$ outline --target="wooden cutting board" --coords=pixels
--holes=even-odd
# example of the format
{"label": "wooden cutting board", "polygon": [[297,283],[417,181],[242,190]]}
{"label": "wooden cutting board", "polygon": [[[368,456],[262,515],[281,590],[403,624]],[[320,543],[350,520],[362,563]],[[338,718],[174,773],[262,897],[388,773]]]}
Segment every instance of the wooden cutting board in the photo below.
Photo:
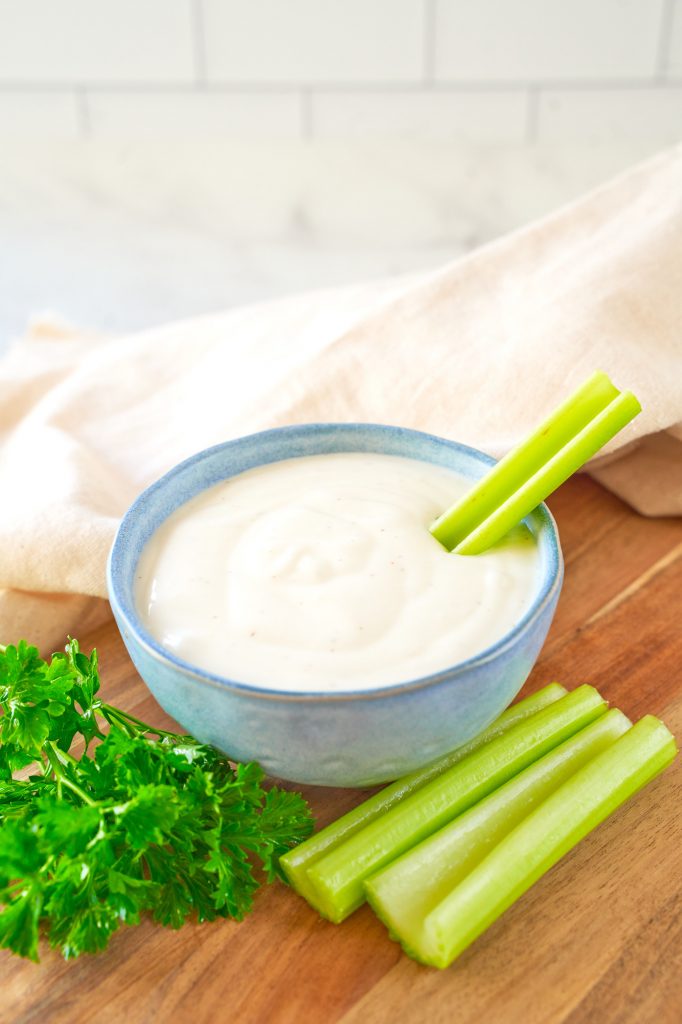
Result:
{"label": "wooden cutting board", "polygon": [[[407,959],[366,906],[338,928],[320,919],[302,900],[280,883],[259,894],[254,913],[242,924],[227,922],[186,926],[176,933],[148,923],[119,932],[106,953],[66,964],[46,949],[40,966],[0,953],[0,1021],[41,1023],[122,1022],[256,1022],[262,1024],[439,1022],[513,1024],[681,1024],[682,1013],[682,756],[668,771],[611,818],[543,878],[446,972],[423,967]],[[571,687],[589,681],[632,718],[652,711],[682,738],[682,526],[678,520],[644,520],[585,476],[565,484],[550,503],[559,523],[566,560],[566,579],[555,622],[525,693],[555,679]],[[137,676],[112,624],[81,638],[84,649],[99,648],[105,698],[161,725],[168,721]],[[362,800],[361,791],[305,790],[321,825]]]}

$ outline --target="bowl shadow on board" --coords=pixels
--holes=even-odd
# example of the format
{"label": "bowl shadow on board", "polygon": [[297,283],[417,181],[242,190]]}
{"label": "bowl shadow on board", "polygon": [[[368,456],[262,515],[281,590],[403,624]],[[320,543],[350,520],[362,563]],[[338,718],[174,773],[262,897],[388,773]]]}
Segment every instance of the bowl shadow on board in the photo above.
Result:
{"label": "bowl shadow on board", "polygon": [[188,663],[166,649],[147,632],[137,612],[134,595],[137,564],[145,543],[172,512],[205,489],[258,465],[300,456],[341,452],[370,452],[408,457],[447,467],[473,480],[482,476],[494,460],[473,448],[418,431],[375,424],[331,423],[284,427],[239,438],[197,453],[178,465],[142,493],[124,515],[106,566],[109,596],[121,636],[140,675],[164,710],[199,740],[213,744],[238,761],[258,760],[269,775],[298,783],[361,788],[392,780],[462,745],[491,723],[517,695],[536,661],[554,615],[563,579],[563,563],[556,525],[544,502],[524,520],[538,544],[541,564],[534,601],[510,632],[478,655],[429,676],[394,685],[336,693],[270,689],[220,677]]}

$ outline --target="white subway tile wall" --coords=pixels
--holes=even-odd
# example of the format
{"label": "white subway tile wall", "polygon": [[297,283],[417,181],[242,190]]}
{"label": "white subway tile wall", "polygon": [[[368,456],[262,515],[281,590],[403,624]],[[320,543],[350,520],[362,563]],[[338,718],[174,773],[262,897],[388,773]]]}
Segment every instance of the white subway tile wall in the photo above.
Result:
{"label": "white subway tile wall", "polygon": [[0,82],[38,84],[187,82],[193,80],[195,74],[192,0],[0,0]]}
{"label": "white subway tile wall", "polygon": [[664,88],[600,89],[587,89],[582,92],[557,90],[544,93],[540,99],[537,117],[538,134],[543,140],[555,142],[614,143],[625,142],[634,134],[656,146],[664,146],[682,135],[682,86]]}
{"label": "white subway tile wall", "polygon": [[203,17],[206,45],[206,75],[208,80],[242,83],[330,83],[418,82],[422,79],[425,25],[423,0],[245,0],[203,0]]}
{"label": "white subway tile wall", "polygon": [[197,137],[231,139],[413,139],[481,144],[566,141],[591,143],[638,137],[659,145],[677,142],[682,134],[682,0],[172,0],[0,0],[0,126],[4,136]]}
{"label": "white subway tile wall", "polygon": [[477,144],[496,143],[524,143],[527,131],[528,109],[527,97],[522,90],[508,91],[494,89],[487,91],[380,91],[369,93],[347,93],[315,91],[311,99],[311,131],[313,136],[328,139],[346,138],[371,139],[384,135],[406,139],[443,140]]}
{"label": "white subway tile wall", "polygon": [[160,138],[195,137],[255,139],[300,139],[302,132],[302,111],[298,95],[293,91],[287,93],[238,95],[227,93],[210,93],[169,90],[165,92],[93,92],[87,96],[87,114],[91,135],[96,138]]}
{"label": "white subway tile wall", "polygon": [[435,71],[436,79],[451,81],[497,81],[523,83],[530,81],[580,82],[585,80],[650,79],[657,73],[660,28],[665,0],[475,0],[458,2],[436,0],[437,28]]}

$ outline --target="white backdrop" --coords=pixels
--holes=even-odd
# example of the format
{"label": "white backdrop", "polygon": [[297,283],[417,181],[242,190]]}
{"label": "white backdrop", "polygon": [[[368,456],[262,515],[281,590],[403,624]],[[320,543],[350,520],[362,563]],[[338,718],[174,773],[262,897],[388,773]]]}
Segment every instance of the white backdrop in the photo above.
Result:
{"label": "white backdrop", "polygon": [[627,166],[680,139],[682,121],[682,0],[307,0],[0,0],[0,347],[23,328],[29,314],[48,308],[102,330],[125,330],[291,291],[432,266],[552,208]]}
{"label": "white backdrop", "polygon": [[118,137],[185,134],[237,138],[370,138],[395,136],[479,142],[622,141],[638,137],[660,146],[676,141],[682,121],[682,0],[255,0],[0,0],[0,129],[19,135]]}

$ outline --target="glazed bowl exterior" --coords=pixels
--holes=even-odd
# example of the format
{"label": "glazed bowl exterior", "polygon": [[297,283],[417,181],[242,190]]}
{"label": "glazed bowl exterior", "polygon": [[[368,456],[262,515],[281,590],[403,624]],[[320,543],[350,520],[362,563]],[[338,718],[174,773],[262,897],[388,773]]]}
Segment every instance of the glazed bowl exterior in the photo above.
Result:
{"label": "glazed bowl exterior", "polygon": [[407,457],[447,467],[473,480],[483,475],[494,460],[473,448],[417,431],[374,424],[331,424],[285,427],[243,437],[199,452],[169,471],[135,500],[120,524],[108,562],[108,596],[122,636],[137,670],[162,707],[194,736],[227,752],[235,761],[257,760],[270,775],[297,782],[333,786],[364,786],[392,780],[467,742],[500,714],[522,687],[540,651],[555,610],[563,578],[563,565],[556,525],[544,503],[524,520],[536,538],[541,564],[534,602],[506,636],[476,656],[431,675],[386,687],[360,689],[337,693],[272,689],[248,684],[199,669],[169,651],[147,632],[135,605],[135,583],[138,561],[146,542],[172,512],[204,490],[252,467],[295,457],[341,452],[368,452]]}

